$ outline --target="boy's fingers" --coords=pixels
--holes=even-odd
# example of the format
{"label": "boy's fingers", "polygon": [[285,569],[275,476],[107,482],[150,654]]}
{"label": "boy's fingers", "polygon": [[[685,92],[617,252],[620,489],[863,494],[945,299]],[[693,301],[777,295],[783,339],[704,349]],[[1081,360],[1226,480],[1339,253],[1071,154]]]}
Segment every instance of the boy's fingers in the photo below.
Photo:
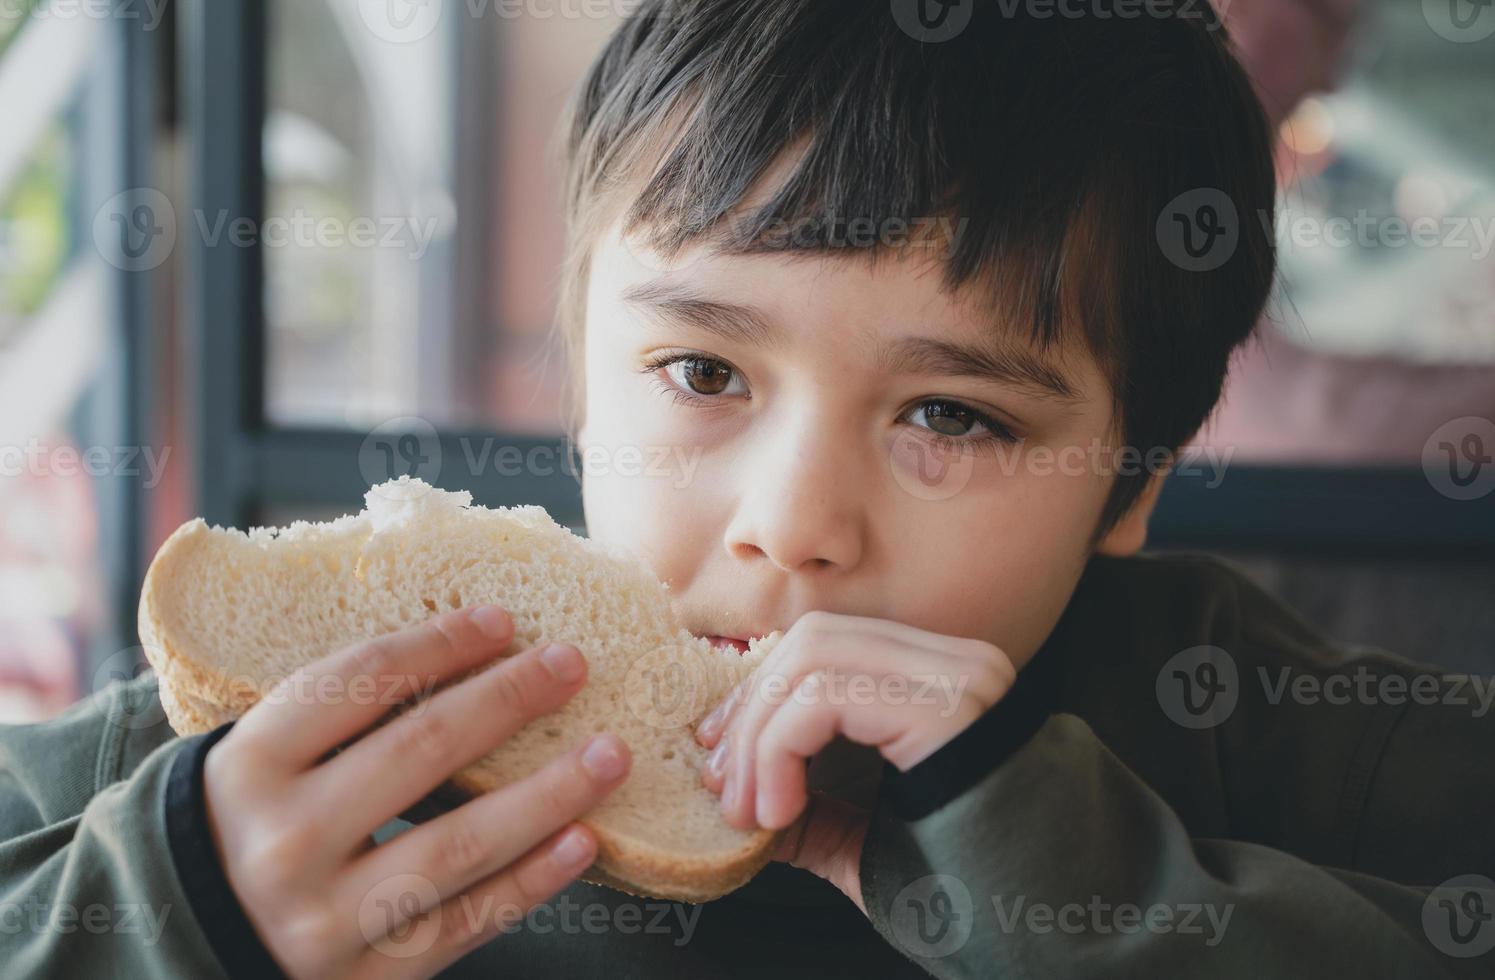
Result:
{"label": "boy's fingers", "polygon": [[[459,895],[403,918],[396,912],[388,920],[391,927],[385,934],[370,939],[370,947],[361,955],[350,972],[356,977],[389,978],[433,975],[522,919],[530,910],[553,897],[592,863],[598,846],[592,832],[577,823],[561,829],[510,866]],[[414,910],[413,892],[407,891],[398,896],[406,898],[405,910]],[[401,906],[385,899],[375,900],[396,911]],[[385,923],[377,915],[367,917],[378,929]]]}
{"label": "boy's fingers", "polygon": [[[808,751],[806,757],[823,747],[836,733],[836,709],[827,704],[818,692],[824,684],[824,673],[817,671],[800,678],[785,705],[767,705],[745,716],[731,735],[722,796],[722,816],[736,828],[749,829],[758,826],[774,829],[789,825],[803,805],[804,787],[803,764],[798,773],[798,793],[793,789],[794,775],[785,764],[802,760],[786,759],[782,749],[764,766],[764,735],[785,713],[795,716],[788,728],[798,742],[809,742],[825,733],[824,739]],[[779,808],[795,804],[795,811],[781,823],[762,823],[764,794],[785,796],[784,800],[771,803],[771,815],[779,817]],[[776,781],[766,786],[761,781],[769,773]]]}
{"label": "boy's fingers", "polygon": [[597,735],[522,780],[480,796],[458,808],[403,833],[350,866],[337,887],[340,897],[334,901],[341,907],[353,905],[382,882],[413,872],[434,887],[434,894],[444,898],[455,895],[513,863],[561,827],[589,811],[624,781],[632,761],[627,747],[615,735]]}
{"label": "boy's fingers", "polygon": [[695,732],[695,737],[698,743],[707,748],[714,749],[729,725],[738,707],[748,697],[754,678],[753,674],[737,683],[709,714],[702,719]]}
{"label": "boy's fingers", "polygon": [[[586,661],[573,646],[556,644],[533,648],[447,688],[354,743],[307,777],[313,807],[335,815],[337,840],[351,843],[361,839],[429,794],[452,774],[492,751],[533,719],[559,708],[585,684]],[[355,799],[359,805],[354,809],[345,804]]]}
{"label": "boy's fingers", "polygon": [[[729,745],[723,765],[723,781],[721,791],[722,814],[728,823],[741,830],[756,827],[757,761],[761,733],[775,715],[791,704],[811,707],[815,711],[835,711],[823,694],[825,674],[836,671],[852,674],[876,669],[883,650],[875,645],[857,647],[852,639],[842,636],[817,639],[818,647],[787,653],[773,668],[789,688],[788,696],[768,696],[766,683],[761,683],[743,706],[735,712],[728,730]],[[759,676],[766,677],[766,663],[758,668]]]}
{"label": "boy's fingers", "polygon": [[325,657],[287,677],[242,717],[235,728],[236,738],[253,743],[255,749],[291,765],[310,766],[337,746],[358,735],[412,695],[426,692],[445,679],[488,662],[513,641],[513,623],[505,610],[488,604],[441,614],[422,624],[355,644]]}
{"label": "boy's fingers", "polygon": [[786,827],[800,815],[808,800],[806,760],[825,747],[836,735],[841,722],[839,711],[825,705],[789,703],[774,714],[765,727],[759,739],[755,778],[756,784],[755,800],[752,804],[758,825],[771,830]]}

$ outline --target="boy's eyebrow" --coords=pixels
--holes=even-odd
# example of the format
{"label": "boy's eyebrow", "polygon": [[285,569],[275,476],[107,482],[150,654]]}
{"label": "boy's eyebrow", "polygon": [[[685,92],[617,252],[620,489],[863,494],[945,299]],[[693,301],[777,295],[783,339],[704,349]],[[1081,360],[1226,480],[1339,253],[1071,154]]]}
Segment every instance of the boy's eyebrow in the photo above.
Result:
{"label": "boy's eyebrow", "polygon": [[[1054,366],[1025,347],[1002,343],[972,344],[922,337],[902,337],[881,348],[874,359],[880,371],[891,374],[908,373],[975,377],[1033,392],[1036,396],[1063,402],[1080,402],[1084,397]],[[687,285],[656,278],[627,287],[620,297],[626,305],[645,308],[663,321],[714,334],[729,343],[768,349],[777,339],[779,329],[756,308],[702,297]]]}
{"label": "boy's eyebrow", "polygon": [[777,336],[777,328],[755,308],[704,298],[687,285],[663,279],[653,279],[630,286],[623,291],[621,298],[626,305],[646,308],[659,319],[685,327],[699,329],[716,335],[728,342],[763,348],[772,346]]}
{"label": "boy's eyebrow", "polygon": [[1062,373],[1045,360],[1023,347],[1004,344],[971,345],[950,341],[920,337],[904,337],[894,342],[881,352],[877,361],[886,373],[931,374],[982,378],[1006,386],[1028,390],[1038,397],[1069,403],[1082,402],[1083,397]]}

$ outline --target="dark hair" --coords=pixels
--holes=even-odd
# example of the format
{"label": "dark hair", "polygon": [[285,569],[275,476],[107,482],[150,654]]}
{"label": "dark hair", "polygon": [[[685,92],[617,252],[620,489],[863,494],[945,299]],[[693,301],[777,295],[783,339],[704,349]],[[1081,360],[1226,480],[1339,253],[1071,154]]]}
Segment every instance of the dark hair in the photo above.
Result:
{"label": "dark hair", "polygon": [[[1176,451],[1196,433],[1216,405],[1232,352],[1248,338],[1270,292],[1275,271],[1272,139],[1263,111],[1206,0],[1040,4],[1018,0],[960,0],[971,19],[951,38],[936,42],[907,29],[887,0],[644,0],[611,38],[573,98],[565,137],[569,246],[559,318],[579,385],[585,283],[597,234],[618,219],[665,256],[696,243],[729,253],[843,249],[825,215],[893,222],[943,216],[966,224],[941,257],[946,289],[973,284],[989,289],[994,312],[1046,348],[1077,331],[1111,383],[1122,445]],[[1197,205],[1228,233],[1212,254],[1182,251],[1173,224],[1185,224]],[[1097,529],[1097,538],[1133,505],[1148,481],[1146,471],[1118,477]],[[742,213],[742,202],[774,165],[784,176],[762,205]],[[788,225],[821,233],[769,234]]]}

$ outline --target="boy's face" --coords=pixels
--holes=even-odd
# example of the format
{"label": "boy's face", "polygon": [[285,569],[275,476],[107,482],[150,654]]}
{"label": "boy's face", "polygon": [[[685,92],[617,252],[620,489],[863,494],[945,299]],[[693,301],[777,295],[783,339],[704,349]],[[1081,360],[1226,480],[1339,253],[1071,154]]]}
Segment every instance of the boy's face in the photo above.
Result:
{"label": "boy's face", "polygon": [[[1002,333],[990,308],[940,290],[939,249],[893,249],[876,262],[818,255],[710,256],[696,248],[667,263],[612,231],[598,243],[588,286],[585,344],[585,422],[576,436],[584,455],[583,497],[589,535],[636,552],[670,588],[677,610],[693,633],[743,638],[788,628],[809,609],[889,619],[944,634],[985,639],[1022,665],[1048,636],[1091,554],[1092,537],[1113,479],[1088,448],[1111,443],[1111,391],[1096,363],[1078,350],[1042,359],[1021,330]],[[1116,554],[1140,547],[1152,493],[1100,546]],[[950,373],[955,346],[982,351],[997,377]],[[650,365],[682,354],[687,359],[652,370]]]}

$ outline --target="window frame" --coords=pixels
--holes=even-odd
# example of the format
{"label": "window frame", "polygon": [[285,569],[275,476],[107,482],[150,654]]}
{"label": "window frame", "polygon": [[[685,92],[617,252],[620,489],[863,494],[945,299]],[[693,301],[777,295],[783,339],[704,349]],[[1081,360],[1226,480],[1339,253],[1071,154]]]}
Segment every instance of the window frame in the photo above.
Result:
{"label": "window frame", "polygon": [[[265,421],[264,261],[259,249],[221,247],[213,251],[194,239],[189,265],[193,297],[188,307],[195,347],[197,509],[212,523],[245,527],[271,508],[356,508],[368,486],[357,462],[366,434],[352,430],[274,427]],[[1283,554],[1375,554],[1408,557],[1495,554],[1495,508],[1443,498],[1417,467],[1313,467],[1240,464],[1216,487],[1174,476],[1166,482],[1151,528],[1152,545]],[[187,0],[182,99],[191,135],[192,207],[262,219],[265,189],[260,150],[266,99],[267,4],[260,0]],[[439,475],[444,488],[469,490],[486,505],[540,504],[566,525],[582,526],[580,487],[570,474],[509,476],[452,465]],[[501,23],[490,16],[463,29],[451,83],[484,92],[474,111],[492,112],[491,57]],[[461,221],[454,316],[486,317],[483,296],[491,255],[484,227]],[[528,451],[568,452],[567,441],[494,430],[449,430],[439,435],[443,460],[459,460],[471,440],[491,439]],[[489,148],[482,147],[457,160],[459,200],[464,208],[491,203],[482,185],[492,172]],[[472,363],[469,350],[458,363]]]}

